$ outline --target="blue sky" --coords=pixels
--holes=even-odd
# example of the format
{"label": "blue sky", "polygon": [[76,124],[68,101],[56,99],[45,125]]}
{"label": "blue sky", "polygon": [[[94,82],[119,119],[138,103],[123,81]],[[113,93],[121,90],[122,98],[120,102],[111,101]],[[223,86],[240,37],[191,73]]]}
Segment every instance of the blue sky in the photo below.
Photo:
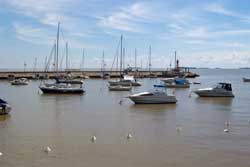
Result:
{"label": "blue sky", "polygon": [[60,56],[62,60],[65,40],[69,43],[70,66],[73,68],[80,68],[82,48],[85,48],[86,58],[85,67],[101,67],[101,62],[102,52],[104,49],[107,66],[111,66],[116,50],[120,35],[123,34],[125,39],[126,57],[126,64],[134,65],[134,49],[137,48],[138,56],[138,60],[137,64],[147,67],[148,61],[148,46],[152,45],[152,67],[169,67],[171,61],[173,65],[174,51],[176,50],[182,66],[211,67],[218,67],[233,68],[250,66],[250,2],[247,0],[220,0],[216,1],[174,0],[147,0],[143,1],[121,0],[35,0],[0,0],[0,39],[1,61],[0,68],[22,68],[25,60],[27,64],[28,68],[32,68],[36,56],[38,61],[38,67],[43,68],[45,57],[49,55],[52,46],[56,37],[56,31],[57,21],[61,22],[63,37],[60,42]]}

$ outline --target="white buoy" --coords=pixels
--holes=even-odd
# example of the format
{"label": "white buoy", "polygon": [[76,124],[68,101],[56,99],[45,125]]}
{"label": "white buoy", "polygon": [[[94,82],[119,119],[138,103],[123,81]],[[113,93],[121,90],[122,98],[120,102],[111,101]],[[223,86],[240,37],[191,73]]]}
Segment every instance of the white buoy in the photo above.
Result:
{"label": "white buoy", "polygon": [[130,133],[128,133],[127,138],[127,139],[131,139],[132,138],[132,134]]}
{"label": "white buoy", "polygon": [[229,129],[224,129],[224,132],[228,133],[229,131]]}
{"label": "white buoy", "polygon": [[94,142],[95,142],[97,138],[95,137],[97,136],[92,136],[91,141]]}
{"label": "white buoy", "polygon": [[48,153],[52,151],[50,147],[48,145],[45,150],[46,153]]}
{"label": "white buoy", "polygon": [[4,153],[0,152],[0,156],[4,155],[2,154]]}

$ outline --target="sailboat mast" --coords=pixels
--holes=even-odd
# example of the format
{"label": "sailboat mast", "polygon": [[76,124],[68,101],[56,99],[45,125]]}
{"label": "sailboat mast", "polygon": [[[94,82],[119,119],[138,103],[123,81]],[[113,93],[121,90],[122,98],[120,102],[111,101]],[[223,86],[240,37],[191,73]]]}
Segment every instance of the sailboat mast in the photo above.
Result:
{"label": "sailboat mast", "polygon": [[85,51],[83,47],[82,60],[82,72],[84,70],[84,66],[85,56]]}
{"label": "sailboat mast", "polygon": [[56,47],[56,58],[55,67],[57,73],[58,71],[58,65],[59,51],[59,34],[60,26],[60,22],[58,22],[57,36]]}
{"label": "sailboat mast", "polygon": [[120,76],[122,76],[122,65],[123,51],[123,37],[121,34],[121,46],[120,50],[121,48],[120,53]]}
{"label": "sailboat mast", "polygon": [[135,70],[137,67],[137,49],[135,47]]}
{"label": "sailboat mast", "polygon": [[175,68],[177,67],[177,63],[176,65],[177,61],[177,55],[176,57],[177,53],[176,50],[174,54],[175,54]]}
{"label": "sailboat mast", "polygon": [[151,74],[151,44],[149,47],[149,71]]}
{"label": "sailboat mast", "polygon": [[69,67],[68,66],[68,42],[66,42],[66,69],[67,71]]}

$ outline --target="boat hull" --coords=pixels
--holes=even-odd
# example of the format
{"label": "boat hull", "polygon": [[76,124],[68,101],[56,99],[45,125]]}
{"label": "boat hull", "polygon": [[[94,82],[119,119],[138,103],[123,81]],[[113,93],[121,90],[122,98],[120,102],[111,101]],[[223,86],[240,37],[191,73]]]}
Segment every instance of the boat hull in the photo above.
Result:
{"label": "boat hull", "polygon": [[174,97],[176,96],[160,97],[150,97],[142,96],[144,97],[139,96],[135,97],[131,96],[128,98],[130,99],[136,104],[173,104],[177,102],[176,98]]}
{"label": "boat hull", "polygon": [[113,81],[109,81],[110,86],[116,86],[120,85],[125,86],[141,86],[141,83],[137,82],[127,82]]}
{"label": "boat hull", "polygon": [[39,87],[42,92],[46,94],[83,94],[85,91],[84,90],[80,88],[72,89],[63,89],[57,88],[59,89],[51,88],[43,87]]}
{"label": "boat hull", "polygon": [[124,86],[109,86],[109,90],[112,91],[129,91],[133,88],[130,87],[125,86],[127,87]]}
{"label": "boat hull", "polygon": [[203,97],[234,97],[233,93],[229,91],[227,92],[228,91],[223,92],[219,92],[207,91],[194,91],[194,94],[195,92],[198,96]]}
{"label": "boat hull", "polygon": [[166,87],[169,88],[190,88],[190,84],[167,84],[166,82]]}

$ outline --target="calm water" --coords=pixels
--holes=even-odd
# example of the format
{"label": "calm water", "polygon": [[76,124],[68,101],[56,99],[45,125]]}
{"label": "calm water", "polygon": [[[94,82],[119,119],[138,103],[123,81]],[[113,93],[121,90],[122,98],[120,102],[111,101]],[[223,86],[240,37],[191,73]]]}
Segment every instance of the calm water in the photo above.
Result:
{"label": "calm water", "polygon": [[[250,84],[242,83],[242,77],[250,74],[250,70],[198,70],[202,77],[190,81],[200,81],[203,85],[194,85],[189,89],[179,89],[174,91],[179,102],[175,105],[135,105],[125,97],[130,93],[122,92],[109,92],[107,88],[107,81],[90,79],[85,81],[86,94],[81,96],[75,95],[44,95],[38,92],[39,81],[33,81],[27,86],[12,86],[6,81],[0,81],[0,96],[8,100],[13,109],[9,116],[0,116],[0,151],[4,154],[0,158],[0,167],[52,166],[56,167],[79,166],[108,167],[112,166],[129,167],[175,166],[180,167],[209,167],[220,166],[233,167],[237,166],[244,167],[250,167],[250,125],[248,121],[250,117]],[[189,96],[191,90],[200,87],[210,86],[221,81],[232,82],[235,98],[231,99],[223,99],[199,98],[195,95]],[[159,81],[156,79],[142,79],[143,87],[133,88],[133,92],[143,91],[153,89],[152,85]],[[230,122],[230,133],[223,132],[226,120]],[[50,146],[53,150],[48,154],[44,153],[45,146]],[[130,141],[125,138],[129,132],[134,136]],[[97,138],[96,142],[92,144],[91,139],[94,134]],[[181,127],[181,131],[177,132],[176,127]],[[169,89],[168,92],[172,93],[175,89]],[[122,106],[118,103],[123,98]]]}

